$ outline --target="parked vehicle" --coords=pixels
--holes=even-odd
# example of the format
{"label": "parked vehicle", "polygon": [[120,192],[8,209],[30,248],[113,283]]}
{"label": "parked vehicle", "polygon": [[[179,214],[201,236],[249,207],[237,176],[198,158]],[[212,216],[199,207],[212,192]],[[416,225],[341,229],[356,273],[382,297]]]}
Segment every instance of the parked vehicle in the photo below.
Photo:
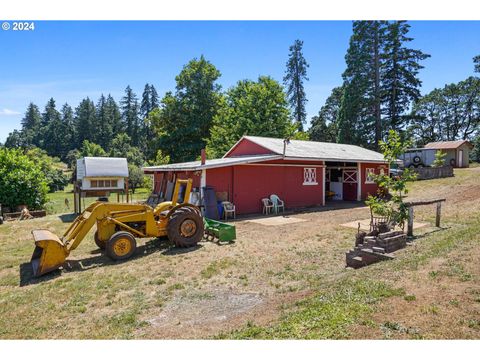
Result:
{"label": "parked vehicle", "polygon": [[435,158],[436,149],[416,148],[414,149],[408,149],[405,153],[400,156],[400,158],[403,162],[405,167],[410,168],[418,168],[420,167],[431,166]]}
{"label": "parked vehicle", "polygon": [[[109,257],[114,260],[123,260],[129,258],[136,252],[136,238],[155,237],[167,236],[178,247],[191,247],[196,245],[202,238],[204,234],[204,221],[199,208],[186,202],[189,198],[192,186],[192,179],[184,180],[176,179],[173,201],[165,201],[153,208],[145,204],[108,203],[99,201],[92,203],[70,226],[61,238],[47,230],[32,230],[36,246],[31,260],[34,276],[38,276],[54,270],[62,266],[72,250],[78,246],[92,227],[96,224],[97,229],[94,236],[95,242],[100,249],[104,250]],[[185,188],[183,200],[177,202],[182,184]]]}

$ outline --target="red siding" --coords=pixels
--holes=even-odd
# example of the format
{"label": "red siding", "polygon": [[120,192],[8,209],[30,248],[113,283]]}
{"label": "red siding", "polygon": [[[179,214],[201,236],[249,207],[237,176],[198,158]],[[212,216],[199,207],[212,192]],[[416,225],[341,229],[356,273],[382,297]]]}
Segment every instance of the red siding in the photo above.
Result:
{"label": "red siding", "polygon": [[200,178],[201,172],[199,171],[194,172],[190,171],[184,171],[182,172],[177,172],[176,174],[178,179],[187,179],[191,178],[193,181],[193,188],[199,188],[200,186]]}
{"label": "red siding", "polygon": [[361,167],[361,173],[359,178],[361,183],[361,199],[364,200],[370,195],[375,195],[379,187],[375,183],[369,184],[371,183],[366,183],[366,168],[375,168],[375,174],[380,174],[380,168],[384,169],[385,173],[388,173],[388,165],[384,164],[368,163],[362,163],[360,169]]}
{"label": "red siding", "polygon": [[229,167],[218,168],[210,169],[206,170],[206,184],[215,188],[215,192],[228,192],[228,196],[230,201],[232,201],[233,184],[232,179],[233,181],[233,167],[229,166]]}
{"label": "red siding", "polygon": [[233,199],[238,214],[257,213],[262,213],[262,208],[261,199],[276,193],[284,202],[287,208],[301,207],[322,205],[323,197],[323,191],[322,187],[323,179],[323,171],[322,167],[317,167],[317,179],[318,185],[303,185],[303,166],[277,166],[255,165],[240,165],[226,168],[207,170],[207,185],[215,187],[215,191],[228,191],[230,199],[233,191]]}
{"label": "red siding", "polygon": [[251,141],[246,139],[242,139],[237,145],[232,148],[230,153],[226,156],[228,157],[244,155],[257,155],[274,154],[272,151],[254,143]]}

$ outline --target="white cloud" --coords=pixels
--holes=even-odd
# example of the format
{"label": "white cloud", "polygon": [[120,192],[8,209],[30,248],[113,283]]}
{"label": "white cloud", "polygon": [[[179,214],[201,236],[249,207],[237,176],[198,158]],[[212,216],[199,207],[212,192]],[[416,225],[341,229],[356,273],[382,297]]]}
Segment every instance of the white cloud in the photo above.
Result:
{"label": "white cloud", "polygon": [[22,114],[20,112],[5,108],[1,109],[0,110],[0,116],[9,116],[18,115]]}

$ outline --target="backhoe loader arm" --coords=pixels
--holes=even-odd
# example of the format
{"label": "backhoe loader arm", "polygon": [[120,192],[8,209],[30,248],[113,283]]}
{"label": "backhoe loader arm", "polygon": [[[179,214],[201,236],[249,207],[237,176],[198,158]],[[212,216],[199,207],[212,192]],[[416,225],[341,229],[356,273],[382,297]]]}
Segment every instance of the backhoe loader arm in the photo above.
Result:
{"label": "backhoe loader arm", "polygon": [[61,239],[64,244],[67,254],[78,246],[88,233],[93,226],[99,221],[108,218],[124,217],[129,215],[140,214],[144,214],[148,206],[140,204],[136,205],[130,204],[126,205],[122,204],[94,202],[84,210],[84,211],[80,216],[79,215],[66,231]]}
{"label": "backhoe loader arm", "polygon": [[56,269],[63,265],[70,252],[78,246],[88,233],[95,223],[105,220],[114,222],[116,217],[123,217],[137,214],[142,218],[149,210],[151,214],[153,211],[148,205],[120,204],[114,204],[99,202],[94,202],[81,213],[68,228],[61,238],[47,230],[33,230],[32,233],[36,246],[33,254],[31,260],[34,276],[39,276],[43,274]]}

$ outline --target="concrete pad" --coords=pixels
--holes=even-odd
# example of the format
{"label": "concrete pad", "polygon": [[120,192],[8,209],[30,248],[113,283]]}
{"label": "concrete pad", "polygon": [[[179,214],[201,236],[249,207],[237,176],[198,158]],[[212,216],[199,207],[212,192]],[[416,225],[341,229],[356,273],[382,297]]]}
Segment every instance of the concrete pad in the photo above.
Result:
{"label": "concrete pad", "polygon": [[307,220],[304,219],[296,218],[288,216],[276,216],[274,217],[262,218],[258,219],[248,220],[246,221],[268,226],[277,226],[290,224],[303,222]]}
{"label": "concrete pad", "polygon": [[[368,232],[370,229],[370,219],[368,218],[369,219],[356,220],[351,222],[340,224],[340,226],[349,228],[358,229],[358,223],[360,223],[360,229]],[[416,229],[424,227],[428,225],[428,223],[414,222],[413,227],[413,229]],[[405,230],[406,228],[406,223],[405,225]]]}

